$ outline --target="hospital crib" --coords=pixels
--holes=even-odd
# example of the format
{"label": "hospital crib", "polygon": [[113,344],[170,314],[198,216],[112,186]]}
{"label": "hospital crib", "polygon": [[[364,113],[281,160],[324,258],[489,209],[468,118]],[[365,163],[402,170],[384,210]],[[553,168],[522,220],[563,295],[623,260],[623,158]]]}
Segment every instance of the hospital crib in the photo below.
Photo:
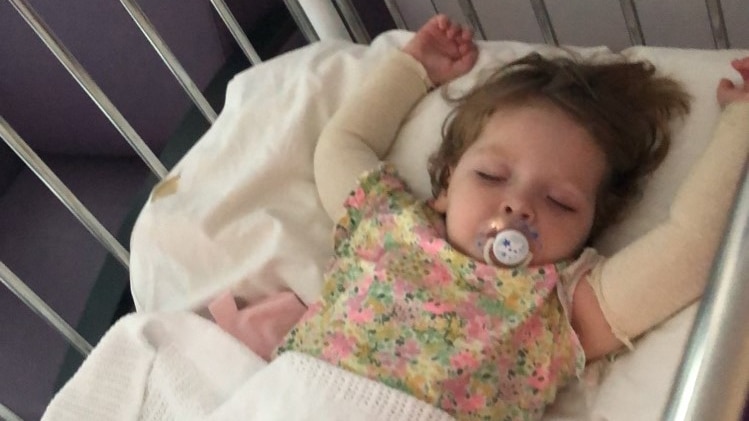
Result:
{"label": "hospital crib", "polygon": [[[389,0],[375,3],[349,0],[319,1],[284,0],[285,5],[308,43],[335,38],[367,44],[383,29],[390,27],[413,30],[435,13],[445,13],[473,28],[478,38],[484,40],[511,39],[555,45],[606,45],[615,51],[631,45],[658,45],[688,48],[749,48],[749,3],[745,0],[666,1],[662,2],[627,0],[592,2],[581,0],[525,0],[494,2],[486,0]],[[713,266],[712,278],[701,304],[663,420],[738,419],[742,411],[749,381],[749,330],[745,322],[749,314],[745,304],[749,300],[749,178],[746,174],[736,200],[721,250]],[[23,18],[133,149],[158,181],[169,171],[77,60],[26,0],[7,0]],[[22,136],[0,115],[0,136],[115,259],[126,269],[129,264],[129,251],[96,218],[25,142]],[[135,0],[119,0],[209,125],[216,120],[218,114],[185,70]],[[75,350],[85,356],[93,347],[0,260],[0,278],[4,285],[66,339]],[[223,0],[209,0],[249,62],[254,65],[263,61]],[[0,419],[19,420],[12,410],[0,404]],[[703,18],[700,30],[684,28]]]}

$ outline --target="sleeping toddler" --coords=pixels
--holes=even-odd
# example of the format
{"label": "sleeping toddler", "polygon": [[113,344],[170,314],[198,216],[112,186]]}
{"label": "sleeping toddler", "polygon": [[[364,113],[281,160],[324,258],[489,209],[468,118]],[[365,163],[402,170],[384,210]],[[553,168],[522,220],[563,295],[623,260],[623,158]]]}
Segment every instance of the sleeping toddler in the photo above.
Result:
{"label": "sleeping toddler", "polygon": [[[471,71],[478,55],[471,32],[440,14],[426,23],[404,47],[388,56],[354,95],[347,99],[322,132],[314,156],[315,176],[322,204],[335,221],[334,256],[327,270],[321,299],[306,308],[290,292],[240,312],[229,296],[217,300],[211,308],[218,323],[269,358],[294,350],[407,393],[460,419],[539,419],[560,388],[581,375],[587,362],[610,354],[695,300],[702,293],[749,147],[749,57],[732,63],[746,83],[739,87],[724,79],[717,88],[718,101],[725,109],[713,141],[677,195],[668,220],[614,256],[602,257],[590,245],[594,237],[617,220],[640,193],[644,181],[667,155],[671,135],[669,122],[689,111],[689,97],[676,81],[659,75],[648,63],[617,61],[584,64],[570,58],[549,59],[534,54],[507,64],[461,97],[443,127],[443,142],[428,164],[434,197],[426,201],[417,199],[392,165],[382,161],[412,108],[431,90]],[[237,328],[243,311],[253,311],[255,324],[277,324],[264,343],[250,343],[257,337],[249,327]],[[282,324],[274,315],[287,312]]]}

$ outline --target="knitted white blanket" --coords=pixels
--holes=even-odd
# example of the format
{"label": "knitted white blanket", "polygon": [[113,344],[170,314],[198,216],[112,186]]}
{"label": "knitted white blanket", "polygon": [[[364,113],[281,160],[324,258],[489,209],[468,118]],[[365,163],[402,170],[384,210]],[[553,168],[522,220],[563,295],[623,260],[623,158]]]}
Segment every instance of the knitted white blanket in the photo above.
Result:
{"label": "knitted white blanket", "polygon": [[396,390],[298,353],[287,353],[268,364],[214,324],[190,312],[139,314],[126,316],[112,326],[77,372],[52,400],[45,412],[43,420],[55,421],[70,420],[285,420],[375,420],[404,421],[451,420],[450,415]]}

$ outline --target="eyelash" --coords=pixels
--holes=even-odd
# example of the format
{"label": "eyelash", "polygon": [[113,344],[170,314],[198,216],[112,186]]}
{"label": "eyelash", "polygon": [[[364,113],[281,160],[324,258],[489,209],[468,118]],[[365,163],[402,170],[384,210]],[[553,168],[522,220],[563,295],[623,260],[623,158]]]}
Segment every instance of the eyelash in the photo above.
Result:
{"label": "eyelash", "polygon": [[498,176],[480,171],[476,171],[476,175],[483,180],[493,182],[497,182],[504,181],[505,177]]}
{"label": "eyelash", "polygon": [[547,196],[548,200],[555,206],[567,212],[575,212],[575,209],[557,200],[550,196]]}

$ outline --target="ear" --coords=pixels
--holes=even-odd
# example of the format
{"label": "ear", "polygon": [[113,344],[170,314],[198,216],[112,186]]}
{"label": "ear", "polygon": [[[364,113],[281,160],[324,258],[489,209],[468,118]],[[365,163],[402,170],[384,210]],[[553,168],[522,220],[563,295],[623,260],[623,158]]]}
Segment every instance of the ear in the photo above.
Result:
{"label": "ear", "polygon": [[447,188],[443,188],[437,197],[433,200],[432,204],[432,208],[439,213],[445,214],[447,210],[448,201],[447,194]]}

